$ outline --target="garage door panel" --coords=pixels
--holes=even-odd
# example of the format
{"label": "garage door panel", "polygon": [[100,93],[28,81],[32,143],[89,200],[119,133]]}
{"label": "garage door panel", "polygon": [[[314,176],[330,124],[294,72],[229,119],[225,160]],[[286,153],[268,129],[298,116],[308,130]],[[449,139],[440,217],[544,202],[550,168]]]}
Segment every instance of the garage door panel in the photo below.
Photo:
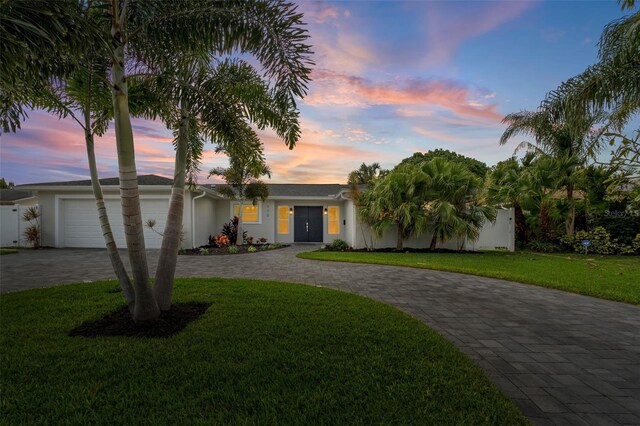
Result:
{"label": "garage door panel", "polygon": [[[60,246],[67,247],[100,248],[104,247],[104,241],[94,200],[90,199],[62,199],[60,209]],[[155,229],[162,233],[164,229],[169,201],[168,199],[141,199],[141,206],[143,223],[150,219],[156,220]],[[105,204],[111,227],[117,247],[126,247],[120,200],[106,200]],[[145,226],[144,231],[146,248],[160,248],[162,237]]]}

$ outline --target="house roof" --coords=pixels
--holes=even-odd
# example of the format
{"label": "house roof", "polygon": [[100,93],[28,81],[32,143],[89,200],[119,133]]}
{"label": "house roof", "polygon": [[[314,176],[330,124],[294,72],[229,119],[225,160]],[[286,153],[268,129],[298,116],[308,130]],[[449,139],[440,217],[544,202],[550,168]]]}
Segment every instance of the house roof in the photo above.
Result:
{"label": "house roof", "polygon": [[[270,197],[276,197],[290,198],[294,197],[311,198],[333,198],[338,196],[342,192],[349,189],[349,186],[338,184],[267,184]],[[59,189],[59,187],[91,187],[91,180],[76,180],[74,181],[51,182],[20,185],[19,187],[25,189],[39,189],[43,190],[48,187]],[[151,174],[149,175],[138,175],[138,184],[141,186],[171,186],[173,182],[171,179]],[[100,179],[101,186],[119,186],[119,177],[108,178]],[[217,193],[216,189],[227,185],[199,185],[199,189],[202,189]]]}
{"label": "house roof", "polygon": [[32,197],[33,195],[31,192],[27,191],[12,189],[0,189],[0,201],[7,202],[11,202],[23,199]]}
{"label": "house roof", "polygon": [[[347,186],[338,184],[267,184],[269,191],[269,197],[311,197],[320,198],[337,196],[340,192],[348,188]],[[226,185],[211,185],[211,188],[215,190]]]}
{"label": "house roof", "polygon": [[[174,180],[164,177],[151,174],[149,175],[138,175],[138,184],[148,186],[155,185],[172,185],[173,181]],[[20,185],[21,187],[42,186],[91,186],[91,180],[76,180],[74,181],[51,182]],[[104,178],[99,180],[101,185],[106,186],[119,186],[119,177],[112,177],[110,178]]]}

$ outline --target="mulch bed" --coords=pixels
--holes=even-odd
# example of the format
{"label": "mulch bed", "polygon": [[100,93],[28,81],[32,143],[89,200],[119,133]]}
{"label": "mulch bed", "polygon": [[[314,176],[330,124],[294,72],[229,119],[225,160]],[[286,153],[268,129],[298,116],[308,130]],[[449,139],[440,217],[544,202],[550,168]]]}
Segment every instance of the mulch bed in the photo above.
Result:
{"label": "mulch bed", "polygon": [[95,321],[86,322],[69,332],[70,336],[92,337],[115,336],[166,338],[176,335],[190,323],[200,318],[211,305],[210,303],[194,302],[173,304],[169,311],[162,312],[159,318],[153,321],[137,324],[133,320],[129,311],[126,306]]}
{"label": "mulch bed", "polygon": [[[225,246],[226,247],[206,246],[207,245],[196,248],[184,250],[181,254],[184,255],[198,256],[217,255],[229,255],[234,253],[229,253],[229,247]],[[261,245],[255,244],[254,247],[258,250],[254,252],[249,252],[248,249],[249,246],[244,245],[242,246],[238,246],[238,252],[234,254],[254,253],[265,251],[269,251],[276,250],[282,248],[288,247],[288,245],[283,245],[277,248],[271,248],[267,250],[263,250]],[[207,254],[203,253],[202,249],[207,249]]]}

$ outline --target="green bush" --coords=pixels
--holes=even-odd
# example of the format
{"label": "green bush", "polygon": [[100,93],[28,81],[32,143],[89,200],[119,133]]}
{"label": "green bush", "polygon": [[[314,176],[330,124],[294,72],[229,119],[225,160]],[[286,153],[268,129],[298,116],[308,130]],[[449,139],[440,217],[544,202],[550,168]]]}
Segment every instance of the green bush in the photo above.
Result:
{"label": "green bush", "polygon": [[239,251],[238,247],[235,245],[231,245],[230,247],[229,245],[228,252],[231,254],[237,254]]}
{"label": "green bush", "polygon": [[259,250],[254,246],[253,245],[248,247],[247,251],[251,253],[256,252]]}
{"label": "green bush", "polygon": [[590,223],[592,227],[602,227],[610,233],[612,239],[620,242],[626,245],[632,245],[634,236],[640,232],[640,218],[633,215],[614,215],[615,212],[608,212],[609,216],[598,216],[593,218]]}
{"label": "green bush", "polygon": [[278,249],[282,247],[283,245],[279,243],[272,243],[267,246],[267,249],[271,250],[276,249]]}
{"label": "green bush", "polygon": [[344,251],[350,248],[348,244],[343,240],[338,238],[333,241],[327,248],[330,250],[335,251]]}
{"label": "green bush", "polygon": [[591,243],[587,250],[589,253],[607,255],[615,254],[620,248],[616,242],[612,240],[610,235],[604,227],[596,227],[589,231],[581,231],[575,232],[572,236],[568,235],[561,236],[561,243],[567,247],[572,249],[576,252],[581,253],[586,250],[582,244],[582,240],[589,240]]}

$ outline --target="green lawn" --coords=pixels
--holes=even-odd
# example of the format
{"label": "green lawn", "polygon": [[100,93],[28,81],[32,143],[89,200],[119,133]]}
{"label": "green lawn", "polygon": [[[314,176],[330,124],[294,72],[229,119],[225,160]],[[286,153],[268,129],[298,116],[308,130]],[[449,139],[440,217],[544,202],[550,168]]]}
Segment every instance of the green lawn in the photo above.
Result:
{"label": "green lawn", "polygon": [[170,339],[113,337],[103,338],[68,337],[68,331],[86,320],[96,319],[123,306],[122,295],[113,292],[114,282],[85,283],[1,295],[0,362],[1,424],[47,423],[166,424],[527,424],[520,412],[457,348],[419,321],[387,305],[344,292],[301,285],[245,280],[179,279],[175,289],[175,302],[201,301],[213,303],[204,316]]}
{"label": "green lawn", "polygon": [[17,249],[5,248],[0,248],[0,255],[13,254],[18,253],[18,251]]}
{"label": "green lawn", "polygon": [[450,253],[377,253],[355,252],[330,252],[319,251],[302,253],[297,256],[308,259],[393,265],[457,272],[504,279],[553,288],[596,297],[635,304],[640,304],[640,257],[626,256],[588,256],[576,254],[540,254],[528,252],[507,253],[503,252],[485,252],[478,254]]}

